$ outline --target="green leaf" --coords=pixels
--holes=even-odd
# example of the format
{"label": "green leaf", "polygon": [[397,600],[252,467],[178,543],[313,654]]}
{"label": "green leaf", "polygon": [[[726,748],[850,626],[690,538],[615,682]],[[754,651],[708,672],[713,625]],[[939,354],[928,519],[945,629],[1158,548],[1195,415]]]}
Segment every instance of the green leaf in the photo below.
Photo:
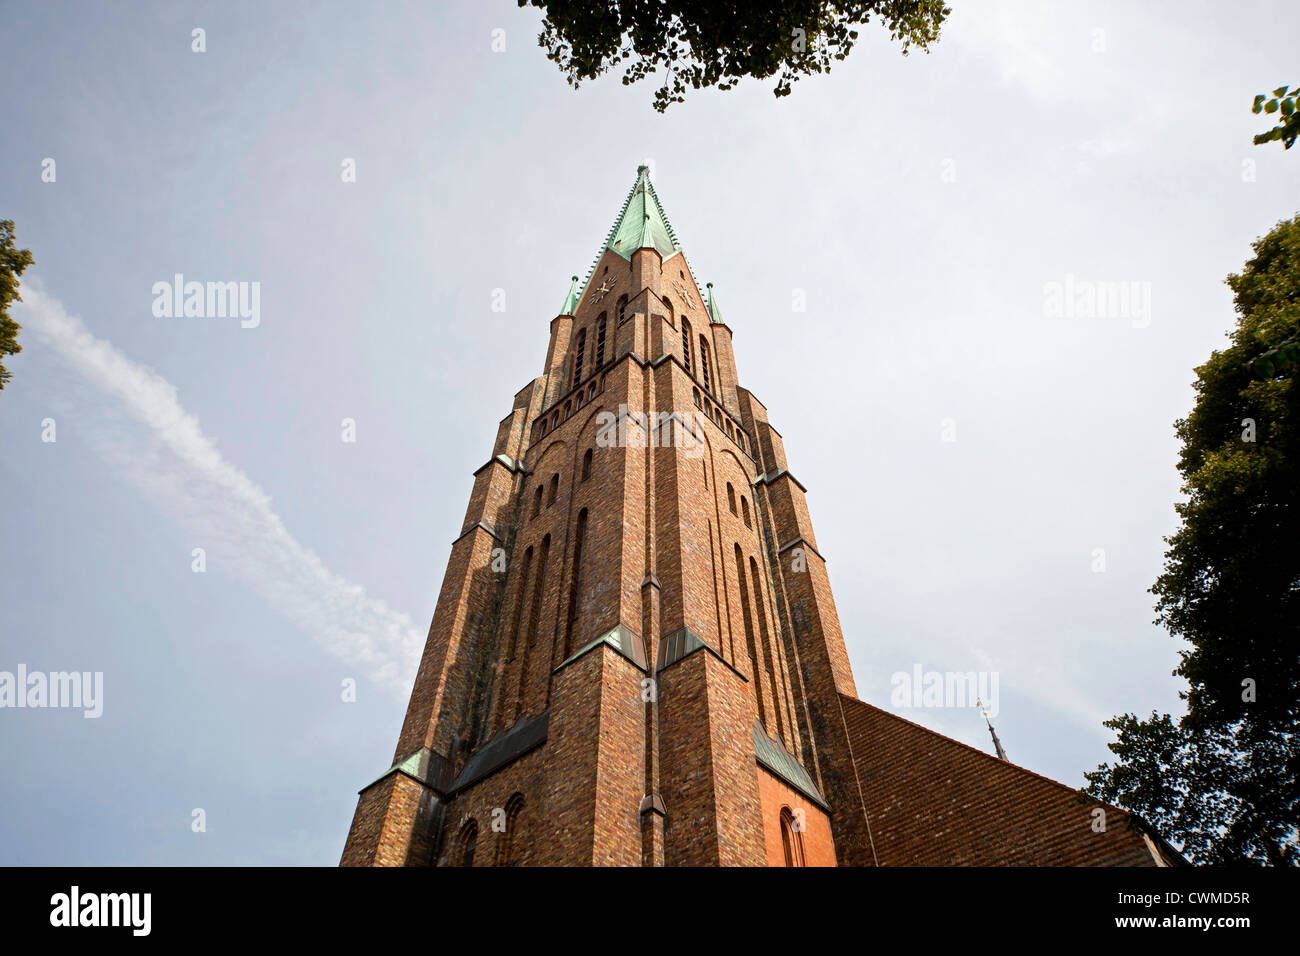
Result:
{"label": "green leaf", "polygon": [[1283,86],[1273,91],[1274,96],[1278,97],[1282,97],[1286,95],[1288,90],[1288,86]]}
{"label": "green leaf", "polygon": [[1264,108],[1265,112],[1271,114],[1277,112],[1279,107],[1277,99],[1271,99],[1265,104]]}
{"label": "green leaf", "polygon": [[1266,97],[1262,93],[1255,96],[1252,108],[1253,113],[1258,114],[1261,110],[1262,105]]}

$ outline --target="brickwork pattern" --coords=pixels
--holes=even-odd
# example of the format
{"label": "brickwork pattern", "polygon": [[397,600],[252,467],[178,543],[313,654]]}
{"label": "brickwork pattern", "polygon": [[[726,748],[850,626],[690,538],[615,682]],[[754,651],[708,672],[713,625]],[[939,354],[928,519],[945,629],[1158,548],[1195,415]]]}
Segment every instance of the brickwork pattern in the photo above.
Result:
{"label": "brickwork pattern", "polygon": [[767,865],[782,867],[786,864],[781,828],[782,810],[789,810],[802,827],[798,837],[802,849],[803,865],[813,867],[829,867],[837,865],[834,841],[829,817],[825,811],[775,775],[760,766],[758,781]]}
{"label": "brickwork pattern", "polygon": [[[1140,855],[1126,837],[1089,840],[1077,832],[1080,809],[1062,802],[1060,787],[1001,761],[992,769],[943,738],[899,729],[857,698],[824,558],[817,548],[804,488],[789,470],[782,439],[759,400],[739,384],[731,329],[711,316],[683,253],[647,248],[603,252],[575,309],[552,320],[542,374],[519,390],[497,428],[489,459],[476,470],[464,521],[451,553],[394,757],[394,765],[426,747],[437,756],[438,779],[422,781],[394,771],[362,791],[342,859],[344,865],[462,865],[467,825],[477,826],[473,865],[784,865],[779,817],[783,807],[804,809],[803,851],[809,865],[927,862],[1136,862]],[[755,762],[755,721],[805,768],[830,806],[829,814]],[[452,784],[466,763],[518,725],[546,713],[547,738],[475,779]],[[655,672],[661,640],[688,631],[705,645]],[[616,627],[640,645],[643,666],[599,639]],[[978,795],[991,778],[996,797]],[[957,804],[935,798],[944,787]]]}

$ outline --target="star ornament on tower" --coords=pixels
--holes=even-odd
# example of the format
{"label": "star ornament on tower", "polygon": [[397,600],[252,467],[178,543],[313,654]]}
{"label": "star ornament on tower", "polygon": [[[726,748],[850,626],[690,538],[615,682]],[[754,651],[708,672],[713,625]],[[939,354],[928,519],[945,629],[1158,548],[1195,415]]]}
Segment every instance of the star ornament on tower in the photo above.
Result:
{"label": "star ornament on tower", "polygon": [[680,294],[688,308],[693,308],[694,304],[691,292],[687,283],[679,278],[673,282],[674,289]]}

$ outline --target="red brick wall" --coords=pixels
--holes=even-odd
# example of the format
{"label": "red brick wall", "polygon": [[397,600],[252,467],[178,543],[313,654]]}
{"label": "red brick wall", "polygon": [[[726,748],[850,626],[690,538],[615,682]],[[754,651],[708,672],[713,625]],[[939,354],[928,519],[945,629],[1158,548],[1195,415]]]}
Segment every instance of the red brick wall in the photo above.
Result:
{"label": "red brick wall", "polygon": [[802,844],[805,866],[835,866],[837,862],[830,821],[824,810],[761,766],[757,768],[767,862],[767,866],[786,866],[780,821],[782,810],[788,808],[796,819],[802,818],[803,831],[798,835]]}
{"label": "red brick wall", "polygon": [[[550,790],[547,779],[545,749],[540,748],[527,754],[461,793],[449,806],[446,817],[446,835],[439,853],[439,865],[461,865],[456,856],[456,837],[472,818],[478,826],[474,866],[515,865],[547,865],[554,862],[547,852],[553,846],[549,809]],[[515,820],[509,820],[506,813],[507,804],[516,793],[523,797],[523,810]]]}
{"label": "red brick wall", "polygon": [[[636,811],[646,791],[658,785],[668,810],[662,836],[665,861],[758,863],[766,858],[751,734],[760,699],[765,730],[797,754],[807,742],[796,730],[801,697],[797,671],[781,636],[788,631],[770,575],[772,541],[763,538],[772,518],[753,486],[757,465],[707,412],[721,398],[734,432],[741,427],[730,330],[712,325],[682,256],[661,264],[658,253],[642,249],[631,263],[609,252],[596,267],[593,287],[608,279],[613,287],[598,303],[590,291],[573,316],[553,320],[543,376],[519,392],[498,429],[492,452],[522,463],[522,472],[494,460],[477,471],[461,539],[455,544],[396,757],[428,744],[459,768],[472,751],[516,722],[551,707],[551,737],[544,749],[455,797],[444,825],[454,837],[467,813],[477,818],[508,799],[525,767],[546,796],[523,792],[530,814],[544,807],[552,846],[522,855],[530,862],[640,862],[642,822]],[[660,677],[678,699],[661,707],[657,754],[635,666],[607,648],[554,673],[564,658],[618,624],[643,637],[646,659],[655,660],[660,637],[687,626],[718,653],[679,663],[677,673]],[[703,448],[651,447],[655,431],[619,448],[597,444],[601,413],[621,410],[649,415],[670,410],[691,424]],[[403,826],[397,805],[367,794],[360,803],[347,858],[377,860],[376,841]],[[598,314],[606,313],[606,358],[624,357],[593,377]],[[576,526],[582,509],[588,514],[580,590],[573,592]],[[528,627],[543,539],[550,541],[536,628]],[[692,392],[710,395],[702,382],[699,336],[708,341],[713,393],[698,410]],[[532,516],[534,489],[548,486],[559,475],[557,498]],[[581,388],[574,390],[574,342],[587,331]],[[682,318],[692,324],[693,377],[683,366]],[[480,862],[492,858],[490,819],[479,820]],[[506,574],[491,570],[493,550],[507,550]],[[579,477],[586,450],[593,450],[591,477]],[[725,490],[731,483],[739,511],[733,515]],[[619,297],[628,296],[624,323],[618,324]],[[523,555],[531,547],[534,557],[525,580]],[[748,526],[739,512],[742,497],[751,510]]]}
{"label": "red brick wall", "polygon": [[550,826],[537,834],[551,841],[550,862],[557,865],[638,865],[642,850],[638,809],[644,789],[644,705],[641,700],[641,671],[604,643],[564,668],[557,676],[547,749],[547,813]]}
{"label": "red brick wall", "polygon": [[429,789],[404,774],[390,773],[361,794],[340,866],[421,866],[430,863],[431,847],[430,817],[434,809],[435,797]]}
{"label": "red brick wall", "polygon": [[[398,761],[427,745],[456,772],[473,753],[523,718],[550,712],[546,744],[476,783],[441,807],[432,789],[397,773],[362,793],[343,857],[344,864],[415,865],[451,855],[462,824],[472,817],[480,828],[475,863],[761,865],[780,858],[779,808],[797,800],[807,809],[804,845],[810,865],[875,863],[861,803],[877,811],[880,862],[1135,861],[1141,855],[1130,837],[1091,838],[1079,832],[1080,810],[1008,765],[993,770],[944,744],[893,727],[859,702],[824,561],[818,553],[804,490],[788,471],[783,443],[760,401],[739,385],[730,328],[711,322],[684,257],[642,248],[629,260],[604,252],[575,315],[553,319],[541,376],[518,391],[494,438],[491,459],[476,471],[461,537],[454,543],[395,755]],[[570,656],[617,625],[640,637],[652,667],[662,638],[687,627],[707,645],[659,673],[657,710],[641,699],[642,669],[605,644],[562,667]],[[632,443],[608,448],[596,440],[608,412],[671,413],[689,421],[703,447],[651,447],[652,434],[627,426]],[[759,717],[767,733],[800,759],[833,808],[829,818],[755,763],[752,728]],[[493,816],[517,792],[525,799],[507,855]],[[1033,813],[979,802],[988,776],[1001,779],[1004,802],[1022,801]],[[587,516],[579,586],[575,592],[577,527],[584,508]],[[534,490],[548,487],[558,475],[558,494],[533,517]],[[607,314],[605,366],[595,369],[599,313]],[[702,383],[699,336],[707,341],[713,388]],[[692,373],[684,367],[683,320],[691,322]],[[662,800],[665,817],[638,813],[647,795]],[[575,389],[575,342],[585,332],[584,363]],[[853,754],[869,757],[868,777],[859,788]],[[937,801],[933,774],[958,801]],[[586,451],[593,454],[590,478],[580,478]],[[531,607],[540,592],[536,628],[529,627]],[[550,540],[539,592],[540,554]],[[504,553],[505,572],[492,565]]]}
{"label": "red brick wall", "polygon": [[698,650],[662,671],[659,680],[661,735],[660,739],[661,791],[666,810],[665,859],[666,865],[761,865],[766,862],[753,740],[754,708],[746,680],[708,650]]}

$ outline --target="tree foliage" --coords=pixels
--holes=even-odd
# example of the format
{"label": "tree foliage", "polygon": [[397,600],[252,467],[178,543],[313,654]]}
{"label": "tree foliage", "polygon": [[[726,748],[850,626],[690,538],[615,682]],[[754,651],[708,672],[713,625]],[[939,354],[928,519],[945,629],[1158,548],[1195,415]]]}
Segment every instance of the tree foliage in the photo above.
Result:
{"label": "tree foliage", "polygon": [[941,0],[753,0],[743,3],[694,3],[689,0],[518,0],[520,7],[531,5],[546,11],[539,42],[574,87],[623,65],[623,83],[627,86],[661,70],[667,75],[654,96],[654,108],[662,113],[671,103],[684,101],[687,90],[714,87],[728,91],[744,77],[765,79],[776,76],[775,96],[786,96],[800,77],[829,71],[833,61],[846,58],[858,36],[857,27],[876,17],[906,54],[913,45],[925,51],[936,38],[949,10]]}
{"label": "tree foliage", "polygon": [[1300,579],[1300,390],[1297,363],[1274,360],[1300,332],[1300,216],[1281,223],[1253,246],[1255,255],[1240,273],[1228,277],[1239,319],[1229,345],[1198,368],[1193,411],[1174,426],[1182,443],[1179,465],[1186,500],[1175,506],[1182,524],[1168,542],[1164,571],[1150,590],[1157,596],[1157,621],[1188,642],[1174,673],[1187,681],[1187,714],[1176,723],[1167,715],[1142,720],[1127,714],[1106,723],[1119,734],[1110,747],[1119,760],[1088,775],[1090,793],[1139,813],[1197,862],[1300,864]]}
{"label": "tree foliage", "polygon": [[1273,128],[1264,133],[1254,136],[1253,142],[1257,145],[1280,139],[1284,144],[1284,148],[1289,149],[1300,134],[1300,103],[1297,103],[1297,97],[1300,93],[1300,87],[1289,89],[1284,86],[1274,90],[1271,97],[1264,94],[1256,95],[1251,112],[1256,114],[1263,113],[1271,115],[1281,113],[1280,122]]}
{"label": "tree foliage", "polygon": [[[8,309],[12,302],[22,300],[19,291],[19,278],[27,267],[32,264],[33,260],[30,250],[20,250],[15,247],[15,223],[10,220],[2,220],[0,224],[0,358],[20,352],[22,348],[17,341],[17,334],[22,327],[10,317]],[[13,375],[0,362],[0,391]]]}

